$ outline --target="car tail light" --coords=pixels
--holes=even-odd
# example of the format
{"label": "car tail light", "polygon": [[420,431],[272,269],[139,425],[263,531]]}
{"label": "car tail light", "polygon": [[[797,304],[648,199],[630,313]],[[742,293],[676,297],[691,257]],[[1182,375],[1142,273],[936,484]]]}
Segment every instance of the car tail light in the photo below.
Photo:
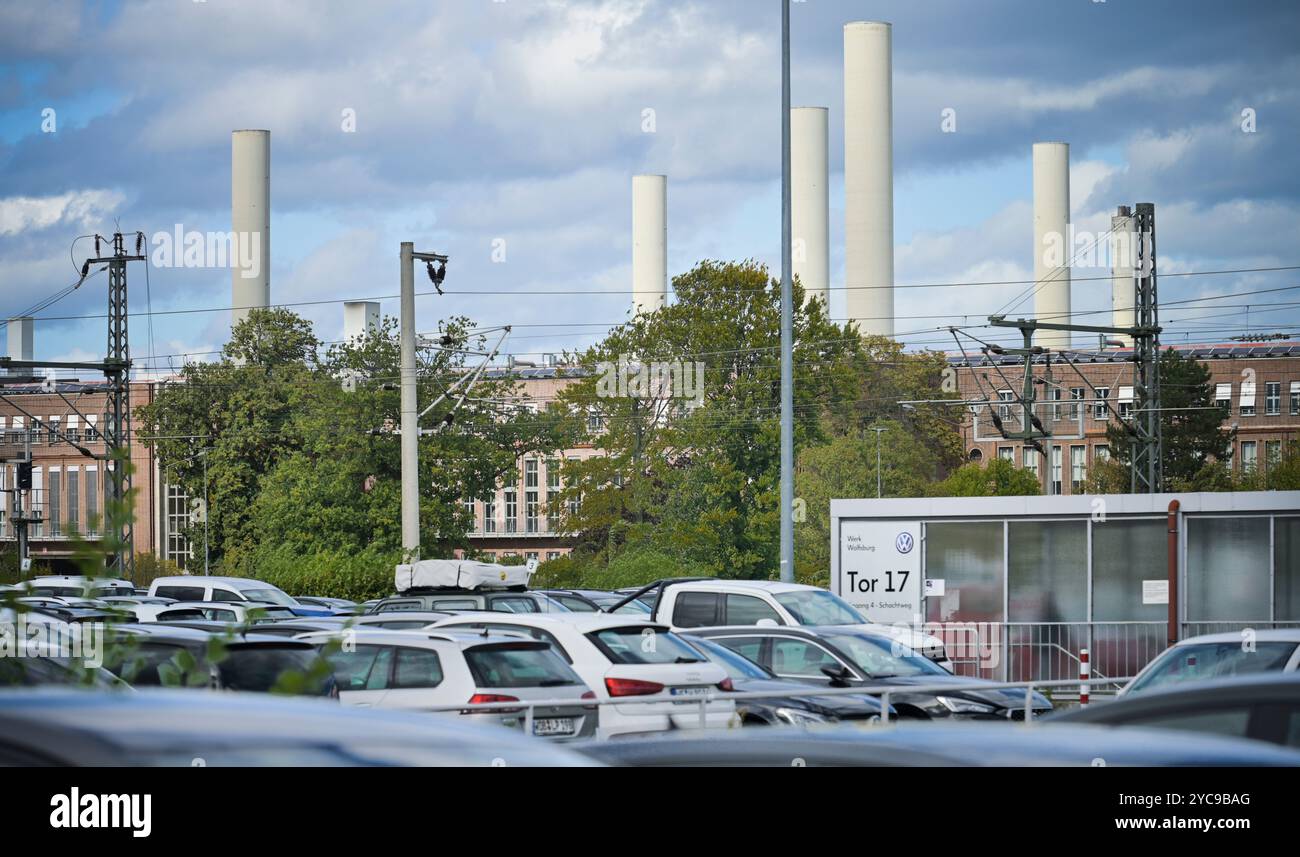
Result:
{"label": "car tail light", "polygon": [[716,685],[721,690],[729,692],[734,691],[734,686],[732,681],[728,676]]}
{"label": "car tail light", "polygon": [[607,677],[605,683],[608,692],[611,697],[623,697],[645,695],[652,695],[660,693],[664,690],[664,684],[650,681]]}
{"label": "car tail light", "polygon": [[[474,693],[467,702],[471,705],[493,703],[518,702],[518,698],[513,696],[497,694]],[[487,710],[462,710],[463,714],[482,713],[516,713],[522,709],[516,708],[500,708]]]}
{"label": "car tail light", "polygon": [[[592,691],[587,691],[580,696],[581,700],[588,700],[594,702],[597,698],[596,694]],[[595,710],[599,707],[593,703],[589,705],[584,705],[583,708],[587,710]]]}

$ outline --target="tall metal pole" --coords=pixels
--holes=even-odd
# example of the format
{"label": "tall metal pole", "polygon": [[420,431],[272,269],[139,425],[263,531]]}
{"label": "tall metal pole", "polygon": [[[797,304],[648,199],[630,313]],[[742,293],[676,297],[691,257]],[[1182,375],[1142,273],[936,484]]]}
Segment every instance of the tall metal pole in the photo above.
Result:
{"label": "tall metal pole", "polygon": [[204,573],[207,577],[210,573],[209,564],[209,558],[208,521],[209,517],[208,500],[209,495],[208,486],[208,451],[204,450],[203,455],[204,477]]}
{"label": "tall metal pole", "polygon": [[792,309],[792,255],[790,86],[790,1],[782,0],[782,268],[781,291],[781,346],[780,517],[780,580],[794,582],[794,539],[792,514],[794,501],[793,474]]}
{"label": "tall metal pole", "polygon": [[402,242],[400,252],[400,407],[401,453],[401,505],[403,561],[412,562],[419,558],[419,515],[417,386],[413,242]]}

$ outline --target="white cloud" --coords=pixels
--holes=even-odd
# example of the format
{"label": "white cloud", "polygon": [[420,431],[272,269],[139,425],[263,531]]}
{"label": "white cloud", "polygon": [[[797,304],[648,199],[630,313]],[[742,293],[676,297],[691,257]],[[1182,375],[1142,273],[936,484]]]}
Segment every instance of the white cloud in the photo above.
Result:
{"label": "white cloud", "polygon": [[45,197],[16,197],[0,198],[0,236],[11,236],[30,230],[38,230],[60,225],[94,228],[123,203],[123,195],[114,191],[102,190],[83,190]]}

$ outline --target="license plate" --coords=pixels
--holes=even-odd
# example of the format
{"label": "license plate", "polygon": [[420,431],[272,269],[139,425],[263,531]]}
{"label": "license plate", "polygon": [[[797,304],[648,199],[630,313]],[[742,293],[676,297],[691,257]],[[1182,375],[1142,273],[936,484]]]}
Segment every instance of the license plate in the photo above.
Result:
{"label": "license plate", "polygon": [[704,696],[708,694],[709,688],[705,686],[692,686],[690,687],[675,687],[671,688],[671,695],[675,697],[684,697],[691,698]]}
{"label": "license plate", "polygon": [[533,720],[533,735],[540,736],[572,735],[575,731],[574,718],[544,718]]}

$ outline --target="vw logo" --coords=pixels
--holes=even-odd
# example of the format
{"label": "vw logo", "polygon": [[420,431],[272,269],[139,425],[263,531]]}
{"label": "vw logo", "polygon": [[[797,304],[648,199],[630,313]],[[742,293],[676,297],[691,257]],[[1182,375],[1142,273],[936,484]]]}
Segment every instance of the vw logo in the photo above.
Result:
{"label": "vw logo", "polygon": [[899,553],[905,554],[910,552],[914,545],[914,540],[911,534],[907,532],[902,532],[895,538],[895,546]]}

